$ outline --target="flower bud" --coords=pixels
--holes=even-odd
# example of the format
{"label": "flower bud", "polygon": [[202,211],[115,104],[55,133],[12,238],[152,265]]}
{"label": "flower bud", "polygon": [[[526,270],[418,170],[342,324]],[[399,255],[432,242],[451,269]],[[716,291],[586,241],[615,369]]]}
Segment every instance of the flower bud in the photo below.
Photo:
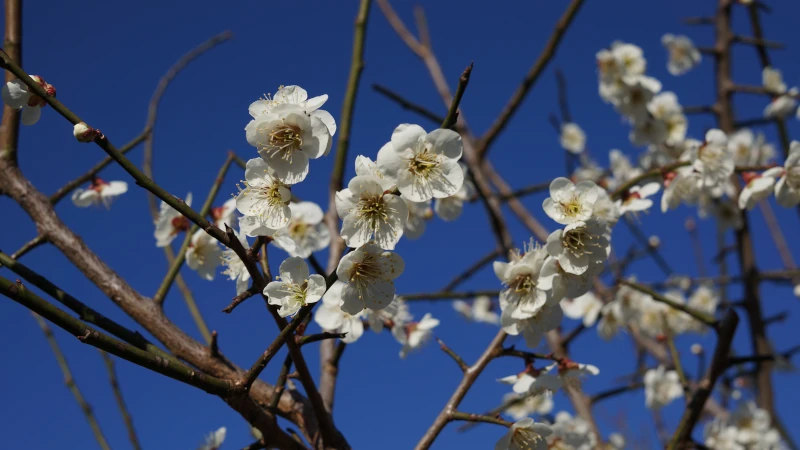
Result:
{"label": "flower bud", "polygon": [[796,297],[800,298],[800,284],[798,284],[794,286],[793,292]]}
{"label": "flower bud", "polygon": [[84,122],[81,122],[74,125],[73,134],[76,139],[80,142],[92,142],[98,134],[97,130],[90,127]]}
{"label": "flower bud", "polygon": [[658,248],[660,245],[660,238],[657,236],[653,235],[648,238],[648,245],[652,248]]}
{"label": "flower bud", "polygon": [[702,354],[704,350],[701,344],[697,343],[694,343],[690,348],[691,351],[693,355],[698,355]]}

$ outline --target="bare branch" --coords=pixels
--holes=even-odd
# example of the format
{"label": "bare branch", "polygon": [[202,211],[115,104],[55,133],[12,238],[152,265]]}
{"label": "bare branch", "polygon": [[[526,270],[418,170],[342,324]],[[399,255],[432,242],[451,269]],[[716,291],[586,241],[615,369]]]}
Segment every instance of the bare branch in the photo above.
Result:
{"label": "bare branch", "polygon": [[446,346],[442,340],[437,338],[437,342],[438,342],[442,351],[443,351],[454,360],[464,374],[469,369],[469,365],[465,363],[463,359],[447,346]]}
{"label": "bare branch", "polygon": [[133,424],[133,420],[122,395],[120,386],[117,378],[114,361],[106,352],[99,350],[100,353],[105,363],[114,395],[128,433],[129,439],[134,450],[141,450],[141,446]]}
{"label": "bare branch", "polygon": [[[22,65],[22,0],[5,0],[5,31],[3,49],[8,53],[8,57]],[[20,119],[21,116],[18,111],[4,103],[2,110],[2,120],[0,124],[0,159],[7,160],[13,167],[18,165],[17,157]],[[11,81],[16,77],[11,73],[5,73],[5,82]]]}

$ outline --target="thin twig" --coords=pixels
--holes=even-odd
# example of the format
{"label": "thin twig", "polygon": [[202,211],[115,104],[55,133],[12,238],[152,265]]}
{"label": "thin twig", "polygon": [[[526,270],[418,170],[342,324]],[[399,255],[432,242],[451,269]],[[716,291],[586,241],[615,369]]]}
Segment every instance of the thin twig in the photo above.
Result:
{"label": "thin twig", "polygon": [[112,358],[106,352],[99,350],[100,353],[105,363],[109,378],[116,401],[127,430],[129,439],[134,450],[141,450],[141,446],[133,424],[133,420],[122,395],[122,394],[115,368],[115,364]]}
{"label": "thin twig", "polygon": [[449,129],[454,127],[458,118],[459,112],[459,106],[464,93],[469,81],[472,69],[473,69],[473,63],[471,63],[461,74],[455,95],[445,118],[442,123],[441,128]]}
{"label": "thin twig", "polygon": [[485,266],[501,255],[501,251],[497,249],[491,251],[450,281],[442,290],[444,292],[449,292],[459,286],[462,282],[466,281]]}
{"label": "thin twig", "polygon": [[52,331],[45,321],[37,314],[33,312],[33,316],[42,330],[51,348],[55,355],[58,365],[62,372],[67,386],[73,395],[87,421],[92,429],[94,436],[102,450],[110,450],[110,446],[101,429],[94,414],[93,409],[85,399],[75,381],[68,364],[54,336]]}
{"label": "thin twig", "polygon": [[463,359],[451,349],[447,346],[446,346],[442,340],[437,338],[437,342],[438,342],[442,351],[443,351],[454,360],[464,374],[469,368],[469,364],[465,363]]}
{"label": "thin twig", "polygon": [[399,94],[379,84],[373,84],[372,89],[380,94],[393,101],[406,110],[412,111],[425,118],[426,118],[432,122],[439,124],[444,121],[444,117],[440,116],[426,108],[410,101],[406,99]]}
{"label": "thin twig", "polygon": [[152,353],[148,352],[99,332],[39,297],[19,283],[15,283],[0,276],[0,293],[40,315],[78,338],[83,343],[93,346],[131,362],[171,378],[204,390],[212,394],[226,396],[233,392],[233,386],[229,381],[207,375],[183,364],[172,362]]}
{"label": "thin twig", "polygon": [[11,254],[11,259],[17,260],[32,250],[38,247],[47,242],[47,238],[43,235],[39,235],[32,239],[19,248],[18,250]]}
{"label": "thin twig", "polygon": [[478,291],[452,292],[441,291],[443,292],[416,293],[399,295],[397,296],[407,301],[433,300],[470,299],[479,296],[497,297],[499,294],[499,290],[482,290]]}
{"label": "thin twig", "polygon": [[507,125],[522,103],[524,99],[550,61],[554,56],[564,34],[569,27],[583,3],[583,0],[572,0],[559,20],[539,56],[527,73],[520,85],[513,94],[506,105],[485,134],[481,138],[476,150],[478,157],[483,158],[491,145]]}
{"label": "thin twig", "polygon": [[472,413],[456,412],[450,413],[451,420],[456,421],[479,422],[486,423],[490,423],[503,426],[507,428],[514,424],[512,423],[496,417],[494,417]]}

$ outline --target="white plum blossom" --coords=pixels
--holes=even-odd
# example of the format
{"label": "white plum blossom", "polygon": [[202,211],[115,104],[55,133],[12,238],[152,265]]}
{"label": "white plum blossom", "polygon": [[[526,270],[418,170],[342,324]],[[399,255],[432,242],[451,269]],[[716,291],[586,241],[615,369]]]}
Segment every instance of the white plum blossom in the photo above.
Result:
{"label": "white plum blossom", "polygon": [[608,181],[609,186],[614,187],[614,188],[642,174],[642,169],[632,166],[630,159],[618,149],[613,149],[609,151],[609,167],[612,177]]}
{"label": "white plum blossom", "polygon": [[574,222],[568,225],[562,230],[556,230],[548,236],[545,247],[549,255],[557,260],[562,269],[570,274],[580,275],[589,270],[591,266],[602,265],[610,254],[610,243],[606,234],[608,229],[597,220],[589,219],[584,222]]}
{"label": "white plum blossom", "polygon": [[[555,421],[552,426],[553,433],[553,437],[557,439],[558,445],[566,446],[567,449],[583,450],[587,450],[596,448],[597,442],[597,437],[588,422],[579,416],[573,417],[567,411],[561,411],[555,415]],[[564,448],[555,446],[554,448]]]}
{"label": "white plum blossom", "polygon": [[99,178],[95,177],[91,182],[87,189],[83,189],[79,188],[74,191],[71,198],[74,205],[80,207],[87,207],[95,205],[102,205],[108,209],[112,202],[119,196],[127,192],[128,186],[126,182],[122,181],[113,181],[107,182]]}
{"label": "white plum blossom", "polygon": [[[672,146],[678,145],[685,139],[688,127],[688,122],[683,112],[682,107],[678,101],[677,96],[672,92],[662,92],[654,97],[647,105],[648,110],[653,118],[664,123],[666,136],[661,139],[666,144]],[[652,142],[657,139],[651,139]]]}
{"label": "white plum blossom", "polygon": [[222,230],[226,230],[226,225],[231,228],[235,228],[238,224],[238,220],[236,220],[236,198],[234,197],[224,202],[222,206],[212,208],[210,212],[211,216],[214,221],[216,227]]}
{"label": "white plum blossom", "polygon": [[394,279],[398,277],[404,270],[404,263],[402,258],[396,253],[385,251],[373,243],[368,243],[343,256],[337,268],[337,274],[340,281],[344,283],[341,292],[342,310],[353,315],[367,308],[377,310],[387,307],[393,300],[395,293]]}
{"label": "white plum blossom", "polygon": [[580,296],[588,292],[595,277],[602,272],[604,264],[590,264],[588,270],[580,274],[576,274],[568,272],[562,268],[557,259],[553,258],[548,258],[542,267],[538,282],[539,288],[550,291],[552,298],[559,300],[564,297],[575,298]]}
{"label": "white plum blossom", "polygon": [[[520,255],[518,250],[512,254],[509,262],[495,261],[493,266],[495,274],[505,287],[499,294],[501,308],[503,312],[502,316],[511,319],[526,319],[535,315],[545,304],[550,297],[548,292],[538,286],[540,271],[548,255],[546,249],[539,246],[531,241],[530,245],[525,247],[525,253]],[[514,330],[505,330],[511,334],[518,334],[519,332],[514,324]]]}
{"label": "white plum blossom", "polygon": [[602,306],[600,314],[601,316],[597,326],[598,335],[605,340],[611,340],[618,332],[620,327],[625,325],[620,303],[616,301],[612,301]]}
{"label": "white plum blossom", "polygon": [[750,172],[742,174],[746,182],[739,195],[738,202],[739,209],[745,209],[749,210],[755,207],[756,204],[765,199],[771,194],[776,183],[776,178],[781,176],[785,169],[779,167],[775,167],[767,170],[760,174]]}
{"label": "white plum blossom", "polygon": [[460,164],[464,173],[464,182],[458,192],[449,197],[435,199],[434,204],[434,211],[443,221],[453,221],[459,218],[462,214],[464,203],[469,201],[473,197],[475,192],[475,188],[472,182],[468,179],[467,168],[464,164]]}
{"label": "white plum blossom", "polygon": [[617,41],[612,43],[611,50],[613,55],[619,63],[620,72],[623,76],[640,75],[644,73],[646,69],[646,61],[644,58],[642,49],[634,44]]}
{"label": "white plum blossom", "polygon": [[[163,200],[160,205],[159,214],[155,221],[156,228],[154,233],[157,247],[165,247],[169,245],[180,232],[186,232],[190,226],[189,220],[180,213],[165,202]],[[192,195],[190,191],[183,202],[188,206],[191,206],[192,200]]]}
{"label": "white plum blossom", "polygon": [[706,134],[704,143],[692,149],[692,166],[696,171],[700,173],[703,184],[706,188],[712,188],[720,185],[727,181],[733,173],[735,166],[733,157],[728,148],[728,141],[725,133],[717,129],[711,129]]}
{"label": "white plum blossom", "polygon": [[75,124],[73,128],[73,135],[78,142],[87,143],[94,141],[95,138],[102,135],[99,131],[89,126],[85,122],[80,122]]}
{"label": "white plum blossom", "polygon": [[327,152],[331,143],[331,134],[326,124],[319,117],[307,115],[302,106],[286,103],[272,107],[270,111],[259,115],[249,122],[245,129],[248,143],[258,149],[260,155],[274,171],[275,177],[286,184],[295,184],[304,180],[309,170],[309,160],[319,158]]}
{"label": "white plum blossom", "polygon": [[780,436],[775,429],[771,428],[771,418],[769,412],[763,409],[757,407],[753,401],[746,401],[738,404],[737,408],[729,415],[727,423],[736,430],[736,442],[748,449],[780,449]]}
{"label": "white plum blossom", "polygon": [[515,335],[522,334],[526,344],[530,348],[535,348],[540,344],[541,340],[547,332],[558,327],[563,319],[563,311],[557,302],[551,300],[543,305],[534,316],[524,319],[518,319],[512,316],[513,308],[506,308],[501,316],[501,325],[504,331],[510,335]]}
{"label": "white plum blossom", "polygon": [[534,382],[536,378],[526,372],[523,372],[518,374],[512,375],[498,379],[497,381],[504,384],[512,385],[512,391],[517,394],[522,394],[528,392],[530,387]]}
{"label": "white plum blossom", "polygon": [[700,196],[702,183],[703,183],[701,176],[690,167],[681,167],[670,175],[673,178],[665,180],[665,187],[661,201],[661,209],[665,214],[668,210],[676,208],[681,203],[693,204],[697,202]]}
{"label": "white plum blossom", "polygon": [[648,109],[648,105],[655,95],[661,91],[662,87],[661,82],[654,78],[642,75],[628,76],[623,78],[624,87],[621,97],[620,102],[617,106],[620,113],[635,122],[647,118],[649,113]]}
{"label": "white plum blossom", "polygon": [[[355,171],[357,176],[373,176],[379,179],[381,184],[385,190],[391,190],[394,188],[396,180],[393,179],[383,174],[380,170],[376,162],[373,161],[368,157],[360,155],[356,157],[355,166]],[[383,146],[391,150],[391,141]]]}
{"label": "white plum blossom", "polygon": [[[221,255],[221,261],[225,269],[222,273],[228,276],[230,280],[236,282],[236,294],[239,295],[246,291],[249,286],[250,274],[241,258],[236,254],[234,250],[230,248],[226,248]],[[242,231],[234,232],[244,249],[249,247],[246,236]]]}
{"label": "white plum blossom", "polygon": [[660,189],[660,183],[652,182],[641,186],[639,185],[631,187],[623,196],[623,198],[617,201],[617,205],[621,214],[630,213],[646,212],[652,207],[653,201],[649,198],[657,193]]}
{"label": "white plum blossom", "polygon": [[286,184],[280,181],[270,166],[262,158],[253,158],[246,163],[245,178],[244,183],[246,187],[236,196],[236,207],[243,216],[239,219],[239,228],[249,236],[272,236],[276,230],[285,226],[290,222],[291,210],[288,205],[291,198],[291,192]]}
{"label": "white plum blossom", "polygon": [[503,404],[508,406],[503,413],[507,414],[516,421],[529,416],[533,414],[537,414],[541,415],[548,414],[552,411],[554,404],[551,395],[521,395],[513,393],[506,393],[503,398]]}
{"label": "white plum blossom", "polygon": [[785,207],[791,207],[800,204],[800,142],[796,141],[792,141],[789,154],[784,164],[784,173],[777,182],[775,186],[775,194],[778,204]]}
{"label": "white plum blossom", "polygon": [[211,433],[206,436],[204,444],[198,450],[218,450],[224,441],[226,437],[226,427],[222,427]]}
{"label": "white plum blossom", "polygon": [[573,154],[579,154],[583,152],[585,147],[586,136],[583,130],[576,123],[563,123],[561,126],[560,139],[560,143],[563,148]]}
{"label": "white plum blossom", "polygon": [[463,151],[461,137],[453,130],[437,129],[428,134],[420,125],[401,124],[393,132],[390,146],[386,145],[378,152],[377,165],[381,172],[391,179],[396,180],[397,188],[404,197],[411,201],[422,202],[435,198],[446,198],[458,192],[464,181],[464,173],[458,163]]}
{"label": "white plum blossom", "polygon": [[401,196],[405,202],[409,212],[408,219],[405,224],[403,236],[411,240],[415,240],[420,238],[426,229],[427,221],[432,218],[434,213],[431,207],[431,201],[429,200],[425,202],[413,202]]}
{"label": "white plum blossom", "polygon": [[541,423],[536,423],[532,418],[526,417],[516,422],[510,427],[508,432],[496,443],[494,450],[548,450],[547,437],[553,433],[552,429],[548,425]]}
{"label": "white plum blossom", "polygon": [[329,230],[323,222],[324,214],[321,208],[313,202],[303,201],[290,203],[291,218],[287,226],[277,230],[273,236],[275,246],[287,252],[291,256],[298,256],[302,258],[307,258],[314,252],[327,248],[331,239]]}
{"label": "white plum blossom", "polygon": [[349,247],[360,247],[374,238],[375,242],[382,248],[386,250],[393,250],[403,234],[405,225],[409,215],[406,204],[401,197],[385,191],[379,178],[371,175],[357,175],[348,182],[348,188],[336,193],[335,200],[336,208],[339,215],[343,220],[341,235]]}
{"label": "white plum blossom", "polygon": [[432,317],[430,313],[426,313],[419,322],[412,322],[404,324],[399,324],[392,328],[392,334],[402,346],[400,353],[400,358],[405,358],[409,352],[418,349],[432,338],[432,330],[439,325],[440,321]]}
{"label": "white plum blossom", "polygon": [[[22,125],[32,125],[39,121],[41,114],[41,108],[47,105],[46,101],[42,98],[30,91],[30,88],[19,79],[13,79],[2,86],[2,98],[5,104],[13,109],[22,110],[21,121]],[[56,97],[56,91],[54,87],[45,81],[40,76],[32,75],[31,78],[43,88],[49,96]]]}
{"label": "white plum blossom", "polygon": [[250,105],[249,112],[253,118],[271,112],[274,107],[283,104],[290,104],[299,106],[308,114],[321,120],[326,126],[331,136],[335,135],[337,127],[333,116],[328,112],[320,109],[329,97],[325,94],[309,99],[306,91],[299,86],[292,85],[288,86],[280,86],[278,90],[271,98],[268,96],[258,100]]}
{"label": "white plum blossom", "polygon": [[395,296],[392,302],[385,308],[381,310],[375,310],[369,309],[365,310],[366,318],[371,330],[376,333],[380,333],[386,327],[403,326],[411,321],[413,318],[409,311],[407,303],[400,297]]}
{"label": "white plum blossom", "polygon": [[303,258],[297,257],[289,257],[280,264],[278,281],[269,282],[262,292],[269,297],[269,304],[279,306],[278,314],[283,318],[294,314],[304,306],[315,303],[320,300],[326,290],[326,283],[324,277],[318,274],[310,275],[309,268]]}
{"label": "white plum blossom", "polygon": [[674,400],[683,396],[683,389],[677,372],[673,370],[667,371],[662,364],[656,369],[651,369],[646,372],[643,379],[645,387],[646,406],[651,409],[659,409]]}
{"label": "white plum blossom", "polygon": [[633,128],[629,134],[629,138],[632,144],[636,146],[655,145],[661,144],[667,139],[668,133],[667,123],[664,121],[651,116],[645,116],[637,119],[633,124]]}
{"label": "white plum blossom", "polygon": [[587,292],[586,294],[572,299],[561,299],[560,304],[565,316],[571,319],[582,320],[583,325],[587,328],[593,326],[597,319],[600,312],[604,305],[593,292]]}
{"label": "white plum blossom", "polygon": [[762,85],[770,94],[777,95],[784,94],[787,90],[787,86],[783,80],[781,71],[773,68],[770,66],[766,66],[762,71]]}
{"label": "white plum blossom", "polygon": [[559,224],[566,225],[587,220],[592,216],[593,208],[598,196],[597,189],[597,185],[591,181],[583,181],[575,185],[568,178],[559,177],[552,181],[549,188],[550,193],[550,197],[544,200],[543,205],[543,209],[548,216]]}
{"label": "white plum blossom", "polygon": [[493,305],[489,296],[478,296],[470,304],[461,300],[457,300],[453,302],[453,308],[462,315],[465,319],[477,322],[499,325],[500,321],[500,317],[493,309]]}
{"label": "white plum blossom", "polygon": [[745,446],[737,442],[738,432],[736,426],[731,426],[720,420],[717,419],[708,423],[704,429],[704,443],[708,448],[716,450],[746,450]]}
{"label": "white plum blossom", "polygon": [[589,364],[577,363],[572,361],[569,361],[558,364],[559,368],[559,376],[565,386],[580,387],[581,379],[589,376],[597,376],[600,372],[596,366]]}
{"label": "white plum blossom", "polygon": [[703,312],[707,314],[714,315],[720,300],[719,293],[710,286],[704,284],[697,287],[690,297],[687,304],[690,307],[697,311]]}
{"label": "white plum blossom", "polygon": [[669,52],[669,59],[667,67],[670,74],[675,75],[681,75],[687,72],[701,62],[701,55],[699,51],[688,37],[683,35],[676,36],[672,34],[664,34],[661,39],[662,43]]}
{"label": "white plum blossom", "polygon": [[362,319],[364,315],[362,310],[355,314],[350,314],[342,310],[340,306],[342,302],[342,291],[346,284],[338,280],[325,293],[322,298],[322,303],[316,310],[314,316],[314,320],[323,330],[338,333],[346,333],[345,337],[341,339],[344,343],[349,344],[354,342],[362,336],[364,331],[364,325]]}
{"label": "white plum blossom", "polygon": [[211,281],[215,278],[215,273],[217,268],[221,263],[222,251],[218,244],[217,240],[200,228],[192,235],[189,247],[186,253],[186,262],[189,267],[197,272],[204,279]]}
{"label": "white plum blossom", "polygon": [[783,118],[794,113],[797,109],[797,102],[796,97],[800,96],[800,92],[797,88],[793,87],[784,94],[774,97],[770,103],[764,108],[764,117],[769,118]]}

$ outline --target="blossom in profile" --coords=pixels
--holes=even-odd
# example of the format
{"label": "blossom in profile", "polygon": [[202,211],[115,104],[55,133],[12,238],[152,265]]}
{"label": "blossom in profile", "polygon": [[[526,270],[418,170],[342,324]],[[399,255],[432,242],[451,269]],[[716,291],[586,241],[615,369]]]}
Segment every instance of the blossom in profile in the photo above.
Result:
{"label": "blossom in profile", "polygon": [[186,262],[189,267],[194,270],[203,278],[210,281],[215,278],[216,270],[222,261],[222,251],[218,244],[217,240],[200,228],[192,236],[189,247],[186,253]]}
{"label": "blossom in profile", "polygon": [[224,441],[226,437],[226,427],[222,427],[211,433],[206,436],[204,444],[198,450],[218,450]]}
{"label": "blossom in profile", "polygon": [[466,319],[476,322],[499,325],[500,321],[500,317],[495,311],[490,297],[486,296],[478,296],[470,303],[460,300],[453,301],[453,308]]}
{"label": "blossom in profile", "polygon": [[741,174],[746,183],[739,194],[738,203],[739,208],[743,210],[750,210],[761,201],[767,198],[771,194],[776,183],[776,179],[784,173],[784,168],[776,167],[767,170],[760,174],[752,172],[748,172]]}
{"label": "blossom in profile", "polygon": [[681,167],[675,172],[668,174],[665,183],[665,188],[661,200],[661,210],[665,213],[671,209],[677,208],[681,203],[692,204],[696,203],[700,197],[703,181],[699,173],[695,172],[691,167]]}
{"label": "blossom in profile", "polygon": [[790,148],[790,152],[783,167],[784,171],[783,175],[779,178],[775,186],[775,193],[778,204],[785,207],[791,207],[800,204],[800,142],[796,141],[792,141]]}
{"label": "blossom in profile", "polygon": [[224,202],[222,206],[211,208],[210,215],[216,227],[224,231],[226,229],[226,225],[231,228],[236,228],[238,221],[236,218],[236,198],[234,197]]}
{"label": "blossom in profile", "polygon": [[453,130],[437,129],[428,134],[420,125],[401,124],[393,132],[390,146],[385,146],[378,152],[377,165],[381,172],[396,182],[397,188],[404,197],[415,202],[422,202],[435,198],[446,198],[458,192],[464,181],[464,173],[458,163],[463,151],[461,137]]}
{"label": "blossom in profile", "polygon": [[[47,105],[45,100],[32,92],[28,86],[19,79],[13,79],[5,84],[2,89],[2,98],[5,104],[10,107],[22,111],[21,118],[22,125],[32,125],[39,121],[41,114],[41,108]],[[49,96],[56,97],[56,89],[50,84],[44,81],[40,76],[32,75],[31,78],[43,88]]]}
{"label": "blossom in profile", "polygon": [[399,357],[404,358],[412,351],[418,349],[428,342],[433,335],[432,330],[439,325],[440,321],[432,317],[431,313],[426,313],[419,322],[411,322],[404,324],[397,325],[392,328],[392,334],[402,345]]}
{"label": "blossom in profile", "polygon": [[264,289],[264,294],[268,296],[270,304],[279,306],[278,314],[282,317],[293,315],[302,307],[319,301],[322,297],[326,290],[326,282],[323,276],[318,274],[310,274],[308,266],[302,257],[289,257],[280,264],[278,281],[271,281]]}
{"label": "blossom in profile", "polygon": [[701,54],[688,37],[683,35],[676,36],[672,34],[664,34],[661,40],[669,55],[668,63],[667,67],[670,74],[675,75],[682,75],[690,70],[700,63],[701,59]]}
{"label": "blossom in profile", "polygon": [[[189,220],[162,200],[160,207],[158,216],[155,221],[155,230],[154,235],[156,239],[156,247],[165,247],[169,245],[179,233],[188,231],[190,224]],[[190,191],[183,202],[188,206],[191,206],[192,200],[192,195]]]}
{"label": "blossom in profile", "polygon": [[576,123],[565,123],[561,125],[560,139],[560,143],[563,148],[573,154],[579,154],[583,152],[585,148],[586,137],[584,132]]}
{"label": "blossom in profile", "polygon": [[[236,282],[236,292],[238,296],[247,290],[249,286],[250,274],[244,263],[232,248],[225,248],[221,255],[222,265],[226,268],[221,274],[227,275],[230,280]],[[235,234],[244,249],[249,247],[246,235],[241,231],[234,231]]]}
{"label": "blossom in profile", "polygon": [[119,196],[127,192],[128,186],[126,182],[122,181],[113,181],[107,182],[99,178],[95,177],[86,189],[79,188],[74,191],[71,198],[74,205],[80,207],[87,207],[97,205],[101,205],[109,209],[112,202]]}

